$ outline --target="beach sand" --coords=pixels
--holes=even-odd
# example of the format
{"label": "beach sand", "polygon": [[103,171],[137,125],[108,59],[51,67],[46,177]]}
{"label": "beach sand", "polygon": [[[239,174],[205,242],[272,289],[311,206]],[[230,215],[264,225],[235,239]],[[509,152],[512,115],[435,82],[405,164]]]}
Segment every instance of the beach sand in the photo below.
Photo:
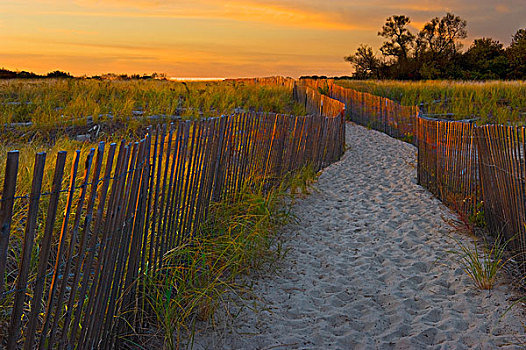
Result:
{"label": "beach sand", "polygon": [[277,272],[253,279],[253,292],[257,299],[245,301],[245,308],[234,304],[230,308],[235,318],[218,309],[215,326],[198,325],[193,349],[470,349],[519,348],[519,339],[525,341],[521,306],[517,306],[500,319],[502,315],[517,297],[508,284],[501,282],[490,292],[477,289],[449,251],[457,247],[451,236],[471,245],[472,238],[453,232],[448,220],[456,218],[453,213],[423,188],[416,184],[416,147],[349,122],[346,136],[349,149],[341,160],[325,169],[316,183],[312,194],[298,201],[292,209],[299,221],[282,228],[281,241],[289,251],[279,264]]}

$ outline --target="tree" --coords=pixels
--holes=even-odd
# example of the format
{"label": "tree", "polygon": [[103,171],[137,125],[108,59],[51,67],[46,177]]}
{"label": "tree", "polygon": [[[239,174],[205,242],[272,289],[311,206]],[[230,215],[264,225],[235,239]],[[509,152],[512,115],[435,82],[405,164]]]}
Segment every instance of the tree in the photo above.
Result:
{"label": "tree", "polygon": [[410,22],[410,18],[403,15],[395,15],[391,17],[388,17],[386,21],[378,35],[388,39],[388,41],[384,42],[380,50],[386,56],[392,56],[397,57],[399,61],[407,60],[407,59],[414,44],[415,37],[406,27]]}
{"label": "tree", "polygon": [[451,13],[448,13],[440,19],[436,17],[426,24],[418,36],[419,52],[430,52],[433,58],[438,58],[451,57],[458,53],[462,47],[462,44],[458,41],[467,37],[467,33],[466,29],[467,22],[459,17]]}
{"label": "tree", "polygon": [[344,57],[344,60],[350,62],[354,66],[355,70],[354,77],[361,79],[375,78],[379,78],[379,75],[381,63],[379,59],[375,55],[371,47],[363,44],[359,46],[354,55],[351,55]]}
{"label": "tree", "polygon": [[46,77],[51,78],[73,78],[73,76],[67,72],[59,71],[60,70],[56,70],[52,72],[49,72],[46,76]]}
{"label": "tree", "polygon": [[506,51],[507,56],[509,60],[510,68],[510,72],[509,77],[511,78],[522,79],[526,78],[526,29],[520,29],[512,36],[512,41],[509,47]]}
{"label": "tree", "polygon": [[436,75],[428,76],[425,78],[439,78],[454,75],[457,68],[457,63],[461,56],[460,51],[462,47],[460,40],[467,37],[467,33],[466,28],[467,22],[458,16],[448,12],[444,17],[440,18],[436,17],[426,24],[420,32],[416,41],[418,57],[421,66],[426,72],[423,76],[430,72],[436,72]]}
{"label": "tree", "polygon": [[466,52],[464,55],[464,65],[466,72],[465,78],[472,79],[497,79],[506,77],[508,69],[508,60],[505,54],[503,44],[490,38],[482,38],[480,39],[476,39]]}
{"label": "tree", "polygon": [[402,15],[394,15],[387,18],[378,35],[387,39],[380,48],[381,56],[377,57],[370,46],[362,44],[354,54],[343,58],[354,66],[355,70],[353,77],[364,79],[374,78],[405,79],[473,79],[481,80],[490,79],[526,79],[526,28],[520,29],[513,35],[511,45],[506,48],[499,41],[488,38],[475,39],[466,52],[462,54],[462,44],[461,40],[467,38],[466,21],[452,13],[448,13],[441,18],[437,17],[431,19],[416,36],[409,31],[408,25],[411,21],[409,17]]}

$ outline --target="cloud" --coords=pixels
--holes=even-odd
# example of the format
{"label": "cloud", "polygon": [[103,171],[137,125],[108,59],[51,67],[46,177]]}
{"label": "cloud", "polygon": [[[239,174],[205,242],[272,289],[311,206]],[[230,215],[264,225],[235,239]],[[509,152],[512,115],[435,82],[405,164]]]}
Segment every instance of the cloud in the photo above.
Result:
{"label": "cloud", "polygon": [[83,17],[109,17],[132,18],[156,18],[179,19],[227,20],[241,22],[255,22],[268,24],[279,27],[290,27],[305,28],[325,30],[338,30],[343,31],[372,29],[368,26],[361,26],[334,20],[329,17],[322,14],[312,13],[277,7],[262,7],[249,4],[227,6],[223,11],[201,11],[181,13],[175,12],[153,12],[149,13],[127,12],[99,12],[49,11],[40,12],[44,15],[78,16]]}
{"label": "cloud", "polygon": [[512,12],[508,6],[501,4],[495,6],[495,10],[499,13],[504,13],[504,14]]}
{"label": "cloud", "polygon": [[[298,2],[290,1],[280,2],[251,0],[253,1],[231,0],[226,1],[208,0],[200,0],[189,2],[150,1],[134,0],[129,1],[115,0],[102,1],[96,0],[78,0],[72,3],[62,0],[55,1],[45,0],[33,0],[46,5],[56,4],[53,6],[43,6],[41,10],[29,10],[25,8],[23,12],[35,14],[86,17],[156,18],[220,20],[263,23],[278,27],[291,27],[324,30],[337,30],[341,31],[360,30],[369,30],[373,28],[364,21],[347,21],[339,9],[328,6],[299,6]],[[30,0],[22,0],[26,3],[32,2]],[[64,5],[57,7],[57,2]]]}
{"label": "cloud", "polygon": [[355,30],[364,29],[357,25],[345,22],[336,16],[321,12],[297,9],[292,7],[270,4],[262,4],[257,2],[239,1],[226,2],[224,16],[231,19],[250,21],[269,22],[273,24],[315,28],[329,30]]}
{"label": "cloud", "polygon": [[68,28],[55,28],[43,27],[39,27],[39,31],[43,33],[47,33],[52,35],[73,36],[89,36],[96,35],[100,34],[100,32],[96,30],[80,30]]}
{"label": "cloud", "polygon": [[49,41],[49,43],[53,43],[66,46],[74,46],[87,48],[92,49],[109,49],[121,51],[127,51],[150,52],[155,51],[160,49],[159,47],[142,45],[131,45],[115,43],[92,43],[88,42],[66,41]]}
{"label": "cloud", "polygon": [[[353,52],[360,43],[367,43],[377,49],[383,40],[376,35],[387,18],[394,14],[405,14],[411,18],[411,31],[416,34],[431,17],[442,16],[449,10],[468,20],[468,44],[474,37],[488,36],[509,44],[509,38],[518,28],[526,26],[526,0],[401,0],[397,2],[384,0],[151,0],[3,0],[0,18],[2,46],[0,52],[16,54],[16,58],[3,56],[7,63],[26,69],[48,67],[68,69],[76,74],[95,74],[109,71],[130,72],[160,71],[175,75],[196,76],[227,76],[280,74],[289,75],[314,74],[349,74],[350,66],[342,60],[343,56]],[[40,59],[29,54],[43,54]]]}

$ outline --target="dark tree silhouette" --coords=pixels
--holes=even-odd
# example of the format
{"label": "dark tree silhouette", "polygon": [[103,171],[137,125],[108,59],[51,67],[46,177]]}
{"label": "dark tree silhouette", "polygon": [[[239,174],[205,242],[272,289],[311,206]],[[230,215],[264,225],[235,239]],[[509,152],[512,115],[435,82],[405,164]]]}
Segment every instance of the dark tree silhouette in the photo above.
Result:
{"label": "dark tree silhouette", "polygon": [[509,78],[522,79],[526,78],[526,29],[520,29],[513,35],[511,44],[507,50],[507,54],[509,61],[510,67]]}
{"label": "dark tree silhouette", "polygon": [[60,70],[56,70],[52,72],[51,72],[46,75],[46,77],[51,78],[73,78],[73,76],[67,72],[59,71]]}
{"label": "dark tree silhouette", "polygon": [[344,60],[349,62],[355,67],[355,72],[354,76],[360,79],[380,78],[379,71],[381,63],[379,59],[375,55],[371,47],[367,45],[360,45],[356,51],[355,54],[344,57]]}
{"label": "dark tree silhouette", "polygon": [[414,45],[415,36],[407,29],[407,26],[410,22],[410,18],[403,15],[395,15],[388,18],[382,28],[382,30],[377,34],[389,40],[384,42],[380,49],[385,56],[393,56],[401,60],[405,60],[409,57],[411,49]]}
{"label": "dark tree silhouette", "polygon": [[464,60],[465,78],[470,79],[501,79],[506,78],[509,68],[509,63],[504,50],[503,44],[490,38],[483,38],[479,39],[476,39],[466,52],[464,55]]}
{"label": "dark tree silhouette", "polygon": [[462,45],[459,40],[467,37],[467,32],[466,30],[467,22],[459,17],[451,13],[448,13],[440,19],[436,17],[426,24],[418,36],[418,44],[422,47],[418,48],[420,52],[426,52],[430,53],[433,59],[449,58],[454,56],[459,52],[462,47]]}
{"label": "dark tree silhouette", "polygon": [[400,79],[474,79],[478,80],[493,79],[526,79],[526,29],[519,29],[513,36],[510,46],[506,48],[499,42],[490,38],[481,38],[475,40],[463,54],[461,40],[467,37],[467,22],[462,18],[448,12],[445,16],[432,18],[417,35],[412,34],[408,28],[411,21],[409,17],[402,15],[394,15],[387,18],[378,35],[386,39],[380,47],[381,57],[375,56],[373,48],[365,44],[360,45],[354,54],[343,58],[352,64],[355,69],[353,77],[361,79],[377,78]]}
{"label": "dark tree silhouette", "polygon": [[447,13],[443,18],[436,17],[424,25],[424,27],[420,32],[416,43],[417,47],[420,76],[426,79],[444,78],[457,75],[458,65],[460,58],[460,51],[462,47],[460,40],[467,37],[467,33],[466,28],[467,22],[459,17],[451,13]]}

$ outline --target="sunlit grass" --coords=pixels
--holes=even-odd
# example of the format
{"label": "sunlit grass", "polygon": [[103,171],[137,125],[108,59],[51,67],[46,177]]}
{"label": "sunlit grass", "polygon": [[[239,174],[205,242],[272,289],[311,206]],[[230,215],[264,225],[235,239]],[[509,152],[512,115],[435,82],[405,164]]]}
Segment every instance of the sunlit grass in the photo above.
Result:
{"label": "sunlit grass", "polygon": [[162,334],[164,349],[179,349],[187,341],[191,343],[195,330],[195,321],[211,321],[214,314],[228,294],[239,295],[248,291],[238,277],[250,274],[254,271],[263,271],[282,257],[283,251],[280,244],[274,244],[276,230],[292,219],[290,212],[291,199],[298,195],[306,193],[316,177],[312,167],[305,167],[295,174],[287,177],[280,185],[269,191],[265,190],[264,179],[253,177],[247,180],[239,192],[221,202],[212,204],[209,218],[192,241],[177,247],[170,251],[164,256],[165,268],[153,274],[145,274],[141,282],[146,293],[145,297],[148,302],[143,312],[149,316]]}
{"label": "sunlit grass", "polygon": [[449,113],[454,114],[453,118],[457,120],[471,118],[479,118],[479,124],[492,123],[504,124],[509,122],[522,125],[526,120],[526,82],[520,81],[489,81],[485,82],[437,81],[420,81],[416,82],[400,81],[365,81],[345,80],[335,82],[343,86],[376,95],[386,97],[399,102],[403,105],[418,105],[423,103],[427,113],[438,115]]}
{"label": "sunlit grass", "polygon": [[[42,189],[41,207],[47,209],[58,151],[67,151],[68,155],[61,190],[67,189],[70,179],[74,152],[79,149],[81,161],[75,187],[80,187],[83,163],[91,148],[96,148],[97,142],[80,142],[62,132],[66,126],[83,126],[90,115],[95,123],[109,120],[122,129],[109,128],[109,132],[98,139],[108,142],[118,142],[122,139],[135,141],[152,121],[141,117],[152,115],[178,115],[192,120],[242,110],[306,115],[304,107],[294,102],[291,90],[280,86],[264,86],[232,81],[228,82],[209,82],[183,83],[164,81],[56,80],[13,80],[0,82],[0,124],[31,122],[33,126],[19,130],[37,133],[38,137],[4,138],[0,144],[0,180],[4,177],[7,151],[16,149],[20,152],[16,195],[22,197],[15,200],[9,248],[8,273],[4,280],[7,290],[13,290],[26,221],[35,157],[36,152],[47,152]],[[202,318],[211,313],[224,291],[235,287],[235,276],[249,271],[268,261],[274,253],[269,253],[270,235],[288,216],[282,212],[282,197],[285,192],[284,185],[270,192],[263,191],[264,180],[254,181],[233,198],[228,199],[212,208],[213,221],[209,221],[195,240],[172,251],[165,258],[169,268],[175,266],[175,270],[163,275],[163,280],[157,280],[159,276],[147,275],[143,281],[149,285],[148,303],[142,303],[148,310],[158,308],[155,318],[160,328],[165,328],[165,335],[172,334],[169,330],[188,330],[188,320],[193,319],[196,311]],[[42,228],[47,219],[45,210],[40,210],[37,220],[38,229],[31,260],[35,263],[43,232]],[[62,221],[59,216],[65,211],[67,195],[63,194],[59,197],[58,207],[59,219],[55,220],[54,232],[59,232]],[[297,192],[306,189],[305,183],[310,175],[304,174],[301,179],[285,182]],[[29,285],[34,284],[37,266],[33,263],[29,272]],[[2,310],[7,310],[12,301],[13,293],[2,300]],[[0,323],[5,324],[9,316],[7,312],[0,315]],[[184,258],[195,264],[172,265]],[[52,235],[52,251],[57,246],[58,236]],[[169,297],[166,305],[167,287],[170,294],[175,286],[174,297]],[[46,137],[46,130],[55,132],[53,139]],[[77,202],[80,191],[76,191],[72,202]],[[170,340],[166,338],[167,346],[171,347]],[[32,289],[28,288],[27,294],[31,296]],[[156,123],[165,121],[160,117]]]}
{"label": "sunlit grass", "polygon": [[71,125],[84,125],[89,115],[96,122],[102,119],[117,121],[127,121],[139,119],[143,116],[157,115],[162,116],[179,115],[192,118],[206,117],[220,114],[231,113],[236,109],[304,115],[304,109],[293,101],[290,89],[280,86],[262,86],[233,81],[201,82],[179,82],[159,80],[122,80],[58,79],[20,80],[0,80],[0,124],[30,122],[38,128]]}

